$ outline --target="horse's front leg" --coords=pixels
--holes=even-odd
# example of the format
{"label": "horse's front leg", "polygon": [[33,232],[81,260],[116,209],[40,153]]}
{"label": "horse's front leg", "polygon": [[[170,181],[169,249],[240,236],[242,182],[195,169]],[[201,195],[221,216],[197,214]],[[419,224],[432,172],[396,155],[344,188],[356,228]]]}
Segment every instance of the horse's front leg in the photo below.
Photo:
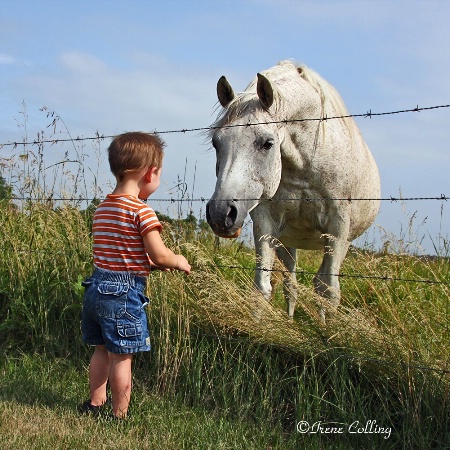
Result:
{"label": "horse's front leg", "polygon": [[288,271],[283,273],[284,279],[283,287],[284,289],[284,295],[286,299],[287,305],[288,314],[290,318],[293,318],[297,299],[297,294],[298,289],[296,275],[295,271],[296,269],[296,248],[287,248],[283,246],[279,246],[276,250],[277,255],[284,265],[287,270]]}
{"label": "horse's front leg", "polygon": [[[330,235],[325,235],[325,245],[323,261],[317,273],[314,278],[314,286],[317,293],[328,300],[332,307],[331,311],[336,310],[340,302],[340,284],[339,280],[340,268],[349,247],[349,243],[346,238],[341,237],[337,237]],[[321,312],[322,318],[325,318],[325,312],[322,307]]]}
{"label": "horse's front leg", "polygon": [[254,283],[257,288],[264,296],[266,300],[270,300],[272,291],[271,277],[274,260],[274,250],[271,244],[271,238],[267,236],[261,236],[257,237],[255,234],[255,245],[256,263]]}
{"label": "horse's front leg", "polygon": [[253,228],[256,259],[256,265],[254,283],[258,290],[260,290],[266,299],[270,300],[272,291],[271,278],[271,272],[273,267],[274,259],[273,232],[267,219],[270,215],[266,212],[260,210],[264,209],[260,206],[251,213],[251,215],[253,222]]}

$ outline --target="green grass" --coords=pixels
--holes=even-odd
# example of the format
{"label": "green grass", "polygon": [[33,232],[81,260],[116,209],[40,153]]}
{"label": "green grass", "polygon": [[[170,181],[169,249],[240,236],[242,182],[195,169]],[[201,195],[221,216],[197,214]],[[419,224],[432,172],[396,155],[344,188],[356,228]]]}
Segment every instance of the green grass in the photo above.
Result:
{"label": "green grass", "polygon": [[[186,254],[194,269],[189,277],[176,273],[152,273],[147,294],[152,299],[148,313],[153,350],[135,357],[132,417],[124,423],[98,421],[77,415],[76,406],[88,397],[87,368],[91,351],[81,343],[80,320],[83,292],[81,280],[92,271],[90,224],[95,202],[85,211],[66,202],[56,201],[51,197],[99,197],[98,185],[90,196],[83,176],[84,148],[75,147],[76,172],[70,173],[65,162],[44,169],[44,147],[19,149],[16,157],[3,161],[8,180],[14,180],[14,194],[36,201],[22,201],[19,208],[6,199],[13,193],[6,184],[0,206],[0,449],[88,449],[93,448],[148,449],[445,449],[450,441],[450,268],[448,256],[433,259],[352,249],[345,260],[341,272],[342,303],[336,315],[324,325],[319,319],[318,308],[324,302],[314,293],[311,274],[320,266],[320,252],[298,252],[299,294],[294,321],[287,318],[279,271],[274,273],[274,293],[272,303],[265,302],[253,286],[253,271],[229,267],[254,267],[253,251],[240,242],[216,239],[202,222],[198,228],[192,215],[183,220],[168,220],[163,237],[171,248]],[[384,433],[350,433],[349,426],[356,421],[363,427],[369,420],[391,430],[388,439]],[[438,284],[389,280],[384,278],[438,280]],[[310,431],[302,434],[296,427],[302,421],[309,423]],[[327,427],[343,428],[343,433],[325,433]],[[393,248],[405,248],[390,236]]]}
{"label": "green grass", "polygon": [[272,442],[276,446],[280,439],[272,430],[265,428],[262,423],[259,427],[249,426],[207,410],[187,407],[180,402],[153,395],[144,384],[138,382],[134,392],[132,417],[123,423],[82,417],[75,411],[86,390],[87,369],[71,361],[43,358],[38,355],[24,355],[20,357],[3,359],[0,371],[2,376],[0,402],[0,448],[11,449],[89,449],[93,448],[142,449],[240,449],[263,448]]}
{"label": "green grass", "polygon": [[[153,273],[148,294],[152,299],[149,315],[153,351],[135,358],[133,418],[122,425],[98,422],[77,416],[76,405],[87,398],[87,368],[90,352],[81,342],[79,327],[82,298],[81,279],[91,271],[89,222],[76,208],[62,207],[57,210],[36,202],[22,212],[4,208],[0,217],[5,249],[0,255],[1,323],[0,448],[52,448],[56,433],[60,448],[92,448],[94,444],[109,448],[118,440],[123,448],[318,448],[444,448],[449,439],[449,284],[434,285],[370,279],[342,278],[343,303],[335,318],[324,325],[317,318],[318,299],[314,293],[310,277],[302,276],[295,319],[290,322],[284,310],[281,283],[276,284],[272,305],[263,301],[253,287],[252,272],[217,266],[252,266],[252,251],[235,242],[222,242],[218,251],[212,234],[187,227],[176,230],[166,227],[165,240],[187,255],[194,268],[189,278],[179,273]],[[349,274],[372,274],[449,281],[448,261],[353,252],[347,258],[341,272]],[[363,424],[370,420],[392,430],[387,440],[382,433],[350,434],[347,426],[356,421]],[[298,433],[296,426],[299,421],[344,427],[344,433]],[[319,253],[300,252],[299,267],[311,272],[318,265]]]}
{"label": "green grass", "polygon": [[[0,432],[6,448],[17,448],[33,444],[37,449],[54,447],[51,428],[56,422],[60,448],[92,448],[92,426],[106,447],[116,439],[123,439],[123,448],[135,448],[139,439],[151,448],[419,448],[443,448],[449,437],[448,312],[448,285],[415,284],[373,279],[342,278],[343,302],[337,316],[324,326],[317,318],[317,301],[309,279],[303,277],[295,320],[290,322],[285,313],[280,283],[276,284],[273,304],[263,302],[252,286],[251,272],[216,267],[231,265],[252,265],[252,251],[235,242],[222,243],[219,252],[214,251],[215,239],[204,230],[194,239],[175,239],[195,267],[190,277],[177,273],[153,273],[148,294],[152,300],[149,317],[154,349],[135,358],[134,418],[120,427],[76,416],[76,405],[87,396],[87,367],[90,352],[81,343],[79,324],[82,296],[79,282],[90,270],[90,233],[80,212],[73,208],[55,209],[34,203],[25,213],[3,211],[1,229],[15,253],[2,252],[0,283],[2,299],[1,421]],[[342,273],[392,274],[399,277],[448,280],[448,263],[387,255],[381,256],[356,251],[348,256]],[[388,440],[381,434],[353,434],[297,433],[296,423],[348,424],[370,420],[392,430]],[[311,270],[320,255],[305,252],[299,255],[299,266]]]}

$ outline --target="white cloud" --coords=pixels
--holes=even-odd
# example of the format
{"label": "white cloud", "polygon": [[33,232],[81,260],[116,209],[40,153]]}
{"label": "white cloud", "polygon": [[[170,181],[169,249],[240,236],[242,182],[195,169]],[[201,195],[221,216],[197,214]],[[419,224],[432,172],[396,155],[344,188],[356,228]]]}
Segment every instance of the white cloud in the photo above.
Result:
{"label": "white cloud", "polygon": [[0,53],[0,64],[9,65],[14,64],[16,61],[16,59],[8,54]]}
{"label": "white cloud", "polygon": [[[55,111],[63,120],[72,136],[93,137],[96,131],[104,135],[113,135],[126,131],[140,130],[148,132],[178,130],[189,128],[207,127],[214,119],[212,115],[216,99],[215,86],[217,80],[210,75],[203,74],[201,68],[194,69],[173,64],[160,58],[156,59],[149,55],[140,55],[141,64],[117,68],[90,54],[78,52],[64,52],[58,59],[60,63],[54,71],[42,74],[34,73],[16,81],[15,89],[26,99],[31,99],[37,107],[46,105],[49,111]],[[206,153],[209,148],[200,132],[170,133],[161,135],[167,143],[163,182],[157,196],[162,197],[167,189],[174,186],[187,169],[186,183],[191,193],[195,186],[196,195],[207,197],[212,194],[215,180],[214,173],[214,155]],[[101,183],[111,178],[106,164],[101,174]],[[42,114],[39,124],[32,124],[44,130],[48,121]],[[90,149],[90,143],[86,142],[87,162],[95,158]],[[53,158],[59,158],[56,148],[49,151]],[[194,187],[194,170],[197,166],[197,180]],[[101,148],[106,149],[108,142],[104,141]]]}
{"label": "white cloud", "polygon": [[107,134],[119,131],[124,127],[131,128],[135,125],[150,130],[158,129],[162,130],[203,126],[208,126],[212,120],[210,114],[216,101],[215,92],[216,80],[202,73],[200,67],[195,71],[169,63],[163,64],[159,61],[155,66],[151,61],[138,67],[126,68],[112,67],[99,59],[87,54],[73,52],[61,54],[60,59],[63,72],[32,75],[21,81],[22,85],[15,88],[22,92],[25,98],[29,95],[34,97],[38,96],[41,102],[50,108],[58,110],[62,116],[66,109],[71,116],[78,116],[83,127],[90,126],[91,130],[84,130],[85,133],[96,129]]}
{"label": "white cloud", "polygon": [[60,60],[64,68],[70,72],[79,73],[83,74],[84,73],[101,73],[107,70],[107,67],[105,63],[91,55],[85,53],[72,51],[74,52],[66,52],[60,55]]}

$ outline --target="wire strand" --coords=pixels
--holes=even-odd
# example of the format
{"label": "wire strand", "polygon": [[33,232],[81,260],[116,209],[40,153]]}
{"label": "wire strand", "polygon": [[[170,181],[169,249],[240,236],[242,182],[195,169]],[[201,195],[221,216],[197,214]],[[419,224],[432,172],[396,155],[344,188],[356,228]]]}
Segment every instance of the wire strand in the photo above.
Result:
{"label": "wire strand", "polygon": [[[261,202],[298,201],[312,202],[327,201],[346,201],[350,203],[354,201],[385,201],[392,202],[415,201],[428,201],[432,200],[443,201],[447,201],[450,197],[444,194],[433,197],[396,197],[392,196],[376,198],[330,197],[300,197],[278,198],[233,198],[213,199],[204,197],[194,198],[152,198],[151,202],[169,202],[173,203],[178,202],[207,202],[211,201],[218,202],[241,202],[256,201]],[[105,198],[89,197],[55,197],[51,195],[47,197],[13,196],[7,199],[14,201],[30,201],[34,202],[39,201],[43,202],[62,201],[74,202],[77,201],[101,201]]]}
{"label": "wire strand", "polygon": [[[271,121],[260,122],[241,124],[235,124],[225,125],[221,127],[217,126],[211,126],[159,131],[155,130],[150,133],[154,134],[171,134],[203,131],[201,132],[211,131],[215,129],[224,128],[246,127],[259,125],[272,124],[277,124],[298,123],[310,121],[324,121],[351,118],[369,118],[381,116],[401,114],[405,113],[426,111],[446,108],[450,108],[450,104],[422,107],[416,106],[415,108],[384,112],[377,113],[370,110],[368,112],[359,114],[352,114],[319,118],[288,119]],[[38,145],[46,143],[54,144],[62,142],[75,142],[91,140],[99,140],[112,139],[116,135],[101,135],[97,132],[95,136],[87,137],[66,138],[58,139],[39,139],[31,141],[15,142],[8,142],[0,144],[0,149],[7,146],[11,146],[15,148],[19,146],[32,145]]]}

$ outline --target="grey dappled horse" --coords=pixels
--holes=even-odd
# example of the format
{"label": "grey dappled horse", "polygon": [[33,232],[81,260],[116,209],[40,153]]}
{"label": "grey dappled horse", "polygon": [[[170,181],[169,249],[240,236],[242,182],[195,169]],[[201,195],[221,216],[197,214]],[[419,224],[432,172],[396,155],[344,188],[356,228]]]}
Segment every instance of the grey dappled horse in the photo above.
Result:
{"label": "grey dappled horse", "polygon": [[299,67],[290,61],[283,61],[272,68],[258,74],[243,93],[235,94],[225,77],[221,77],[217,85],[218,99],[224,109],[213,126],[211,136],[217,157],[216,171],[217,179],[214,193],[207,205],[207,221],[216,235],[223,237],[235,237],[239,235],[244,220],[249,212],[252,219],[256,254],[255,284],[266,298],[270,298],[272,287],[270,281],[275,252],[286,267],[284,286],[289,316],[293,317],[297,294],[295,271],[296,267],[296,249],[324,249],[322,264],[314,278],[314,286],[317,293],[330,301],[331,311],[340,303],[339,271],[351,241],[360,235],[372,224],[379,209],[380,181],[377,166],[353,119],[332,117],[349,115],[337,91],[316,73],[305,66]]}

